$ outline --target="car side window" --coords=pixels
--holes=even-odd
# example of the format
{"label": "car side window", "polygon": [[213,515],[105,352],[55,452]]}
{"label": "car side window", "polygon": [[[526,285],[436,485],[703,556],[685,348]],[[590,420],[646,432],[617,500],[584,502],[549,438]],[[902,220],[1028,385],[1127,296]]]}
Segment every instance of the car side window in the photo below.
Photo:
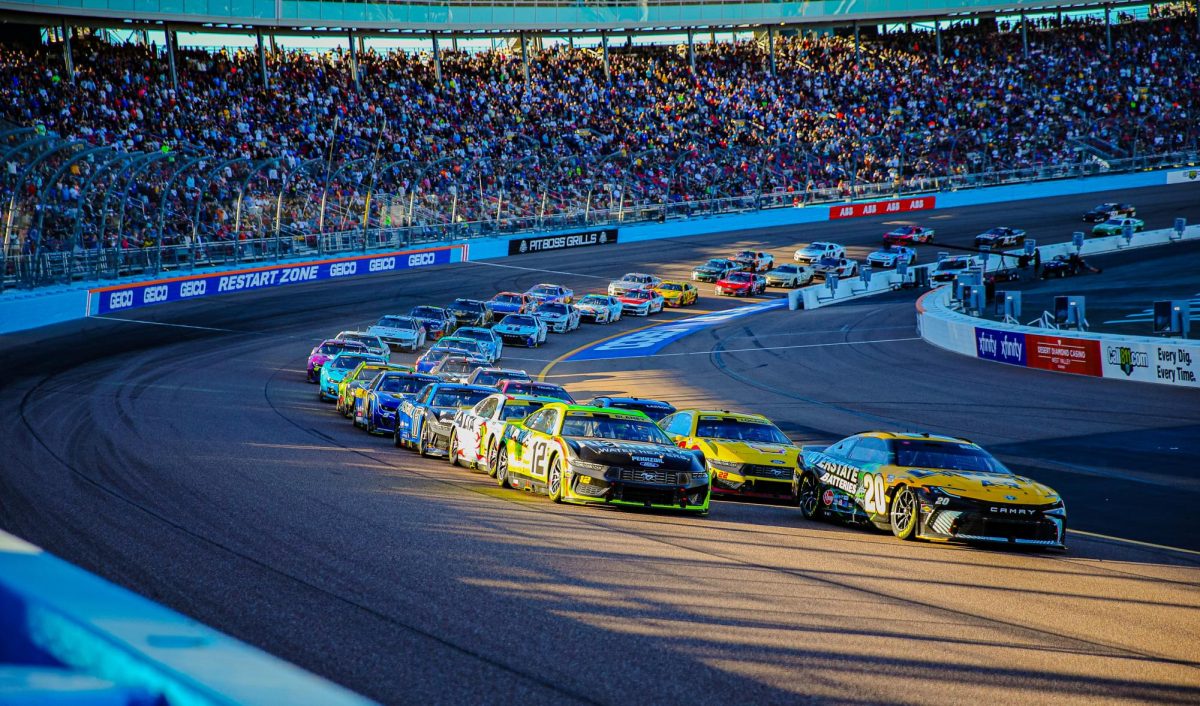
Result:
{"label": "car side window", "polygon": [[525,426],[528,428],[537,431],[546,432],[549,427],[549,423],[551,419],[550,414],[551,410],[540,410],[526,419]]}
{"label": "car side window", "polygon": [[416,401],[421,404],[427,404],[433,393],[433,385],[426,385],[422,390],[418,396]]}
{"label": "car side window", "polygon": [[473,411],[475,415],[481,416],[486,418],[490,418],[495,410],[499,400],[492,398],[486,398],[477,405]]}
{"label": "car side window", "polygon": [[854,445],[849,454],[850,459],[861,464],[887,464],[889,455],[887,444],[881,439],[870,437],[861,439]]}
{"label": "car side window", "polygon": [[844,458],[849,458],[849,455],[858,439],[858,437],[850,437],[839,442],[827,448],[824,452],[828,455]]}

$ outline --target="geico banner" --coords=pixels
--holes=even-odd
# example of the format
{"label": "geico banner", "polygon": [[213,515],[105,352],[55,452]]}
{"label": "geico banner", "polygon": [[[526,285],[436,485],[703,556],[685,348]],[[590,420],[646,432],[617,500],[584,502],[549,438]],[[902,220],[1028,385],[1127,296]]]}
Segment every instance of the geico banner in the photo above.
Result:
{"label": "geico banner", "polygon": [[1200,183],[1200,169],[1194,168],[1168,172],[1166,175],[1166,184],[1195,183]]}
{"label": "geico banner", "polygon": [[1103,377],[1195,387],[1200,387],[1200,347],[1193,345],[1183,345],[1168,343],[1143,343],[1116,341],[1103,341]]}
{"label": "geico banner", "polygon": [[893,214],[913,211],[935,209],[935,196],[924,196],[923,197],[907,198],[878,202],[849,204],[830,207],[829,218],[836,219],[864,217]]}
{"label": "geico banner", "polygon": [[133,284],[92,290],[91,294],[99,296],[94,313],[104,314],[154,304],[185,300],[212,295],[261,289],[299,283],[365,275],[449,263],[454,248],[449,247],[418,251],[404,251],[318,262],[301,263]]}

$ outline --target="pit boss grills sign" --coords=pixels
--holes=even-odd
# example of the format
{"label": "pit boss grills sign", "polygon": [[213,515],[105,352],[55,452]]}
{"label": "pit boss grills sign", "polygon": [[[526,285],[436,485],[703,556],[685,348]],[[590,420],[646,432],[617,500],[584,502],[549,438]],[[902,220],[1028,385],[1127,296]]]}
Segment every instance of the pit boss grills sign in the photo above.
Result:
{"label": "pit boss grills sign", "polygon": [[507,253],[511,256],[532,253],[614,244],[618,242],[618,230],[614,228],[568,234],[514,239],[509,241]]}

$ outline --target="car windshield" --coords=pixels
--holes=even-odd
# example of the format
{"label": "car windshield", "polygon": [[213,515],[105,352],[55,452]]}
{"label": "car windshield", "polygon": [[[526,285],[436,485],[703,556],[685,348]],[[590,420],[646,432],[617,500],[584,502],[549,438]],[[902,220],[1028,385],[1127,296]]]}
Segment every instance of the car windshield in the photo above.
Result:
{"label": "car windshield", "polygon": [[523,371],[515,370],[486,370],[479,373],[475,379],[474,384],[492,386],[504,379],[529,380],[528,374]]}
{"label": "car windshield", "polygon": [[503,420],[521,419],[525,417],[544,406],[544,402],[526,401],[518,403],[508,403],[500,410],[500,418]]}
{"label": "car windshield", "polygon": [[580,300],[580,304],[608,305],[608,298],[600,295],[586,295]]}
{"label": "car windshield", "polygon": [[452,338],[444,338],[438,341],[434,346],[437,350],[445,348],[464,350],[477,353],[480,349],[479,342],[472,339],[464,339],[456,336]]}
{"label": "car windshield", "polygon": [[752,281],[752,277],[746,273],[739,272],[737,273],[733,273],[728,276],[727,280],[731,282],[748,282]]}
{"label": "car windshield", "polygon": [[567,305],[557,304],[547,304],[539,308],[539,312],[548,314],[563,315],[568,313]]}
{"label": "car windshield", "polygon": [[1115,225],[1119,226],[1124,224],[1125,220],[1120,218],[1109,219],[1104,225]]}
{"label": "car windshield", "polygon": [[797,272],[797,268],[792,265],[783,265],[775,269],[776,272],[785,274],[789,274]]}
{"label": "car windshield", "polygon": [[430,319],[441,319],[443,315],[442,310],[435,307],[423,306],[418,306],[411,310],[411,316],[419,318]]}
{"label": "car windshield", "polygon": [[668,291],[683,291],[683,286],[679,284],[670,283],[661,285],[661,289]]}
{"label": "car windshield", "polygon": [[938,264],[937,270],[941,271],[959,269],[963,269],[969,267],[969,261],[957,259],[946,259]]}
{"label": "car windshield", "polygon": [[628,292],[625,296],[627,299],[644,300],[652,299],[652,294],[647,290],[636,289]]}
{"label": "car windshield", "polygon": [[446,360],[439,370],[444,373],[468,373],[485,364],[481,361],[461,360]]}
{"label": "car windshield", "polygon": [[526,380],[518,380],[508,383],[504,390],[506,394],[525,394],[534,396],[554,398],[573,403],[573,398],[560,386],[549,383],[534,382]]}
{"label": "car windshield", "polygon": [[460,388],[440,390],[434,394],[431,404],[437,407],[472,407],[493,392],[489,390],[464,389]]}
{"label": "car windshield", "polygon": [[661,420],[674,411],[671,407],[649,403],[639,402],[613,402],[610,406],[617,408],[641,411],[656,422]]}
{"label": "car windshield", "polygon": [[472,312],[478,312],[484,309],[482,302],[462,299],[456,299],[451,306],[451,308],[457,311]]}
{"label": "car windshield", "polygon": [[529,294],[534,294],[555,296],[561,293],[560,288],[556,286],[540,285],[529,290]]}
{"label": "car windshield", "polygon": [[535,327],[536,325],[533,319],[527,316],[513,316],[511,315],[504,318],[501,323],[506,326],[525,327]]}
{"label": "car windshield", "polygon": [[619,416],[612,416],[596,414],[591,416],[569,416],[564,420],[561,432],[562,436],[646,442],[668,445],[672,443],[662,430],[652,421]]}
{"label": "car windshield", "polygon": [[351,382],[362,380],[367,380],[374,376],[378,372],[379,368],[368,365],[361,367],[355,375],[351,378]]}
{"label": "car windshield", "polygon": [[522,304],[522,299],[520,295],[512,294],[500,294],[492,299],[496,302],[504,304]]}
{"label": "car windshield", "polygon": [[386,376],[379,382],[378,391],[399,394],[413,394],[433,381],[426,378],[407,376]]}
{"label": "car windshield", "polygon": [[830,249],[828,243],[813,243],[803,249],[805,250],[803,251],[811,253],[814,252],[819,252],[824,251]]}
{"label": "car windshield", "polygon": [[331,368],[337,370],[348,370],[352,369],[365,360],[377,360],[377,358],[360,355],[348,354],[343,354],[335,357],[331,363]]}
{"label": "car windshield", "polygon": [[702,266],[705,267],[719,269],[723,268],[727,266],[727,261],[719,259],[711,259]]}
{"label": "car windshield", "polygon": [[839,263],[838,259],[834,258],[823,258],[819,261],[821,266],[830,267],[838,267]]}
{"label": "car windshield", "polygon": [[967,443],[901,439],[892,442],[896,465],[906,467],[917,467],[935,469],[946,469],[1011,475],[1009,469],[980,447]]}
{"label": "car windshield", "polygon": [[645,283],[650,281],[650,275],[634,274],[627,274],[622,279],[623,282],[630,283]]}
{"label": "car windshield", "polygon": [[435,363],[440,362],[442,359],[451,355],[460,354],[461,356],[461,352],[454,349],[438,349],[434,348],[427,351],[421,358],[423,361]]}
{"label": "car windshield", "polygon": [[350,348],[356,348],[359,346],[348,346],[344,343],[324,343],[318,348],[318,354],[333,355]]}
{"label": "car windshield", "polygon": [[757,442],[777,444],[791,444],[788,438],[777,428],[769,423],[748,421],[737,419],[726,418],[714,420],[701,419],[697,424],[696,437],[740,441]]}
{"label": "car windshield", "polygon": [[455,335],[459,338],[466,338],[475,341],[490,342],[492,339],[490,332],[478,330],[458,330]]}
{"label": "car windshield", "polygon": [[406,329],[411,330],[416,328],[416,323],[412,319],[399,317],[382,317],[377,324],[379,326],[398,329]]}

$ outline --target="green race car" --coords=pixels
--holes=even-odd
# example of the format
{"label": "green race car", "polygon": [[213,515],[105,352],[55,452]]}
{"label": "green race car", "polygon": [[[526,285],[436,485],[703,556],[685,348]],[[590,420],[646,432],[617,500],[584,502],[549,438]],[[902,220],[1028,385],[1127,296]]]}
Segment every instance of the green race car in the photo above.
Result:
{"label": "green race car", "polygon": [[1120,235],[1124,232],[1124,228],[1128,225],[1133,227],[1134,232],[1140,232],[1144,230],[1144,221],[1138,218],[1126,217],[1115,217],[1107,220],[1094,226],[1092,230],[1092,234],[1098,236],[1107,236]]}

